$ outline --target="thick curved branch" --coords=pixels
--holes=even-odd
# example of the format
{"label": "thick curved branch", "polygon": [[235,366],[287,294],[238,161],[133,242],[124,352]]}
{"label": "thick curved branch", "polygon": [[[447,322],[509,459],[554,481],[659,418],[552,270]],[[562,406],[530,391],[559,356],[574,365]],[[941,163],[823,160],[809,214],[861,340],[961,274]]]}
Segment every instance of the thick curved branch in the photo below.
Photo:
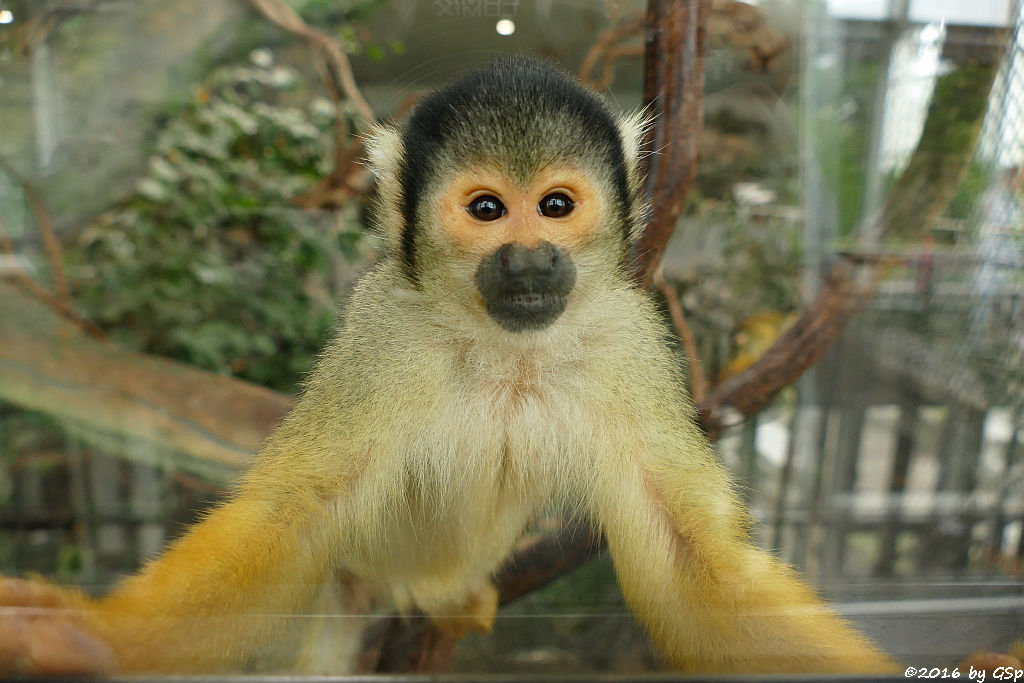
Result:
{"label": "thick curved branch", "polygon": [[187,364],[134,352],[90,338],[78,325],[57,314],[52,306],[24,293],[15,285],[0,279],[0,400],[58,417],[67,428],[128,457],[155,459],[213,482],[226,483],[244,466],[274,425],[289,409],[293,400],[266,388],[199,369]]}
{"label": "thick curved branch", "polygon": [[701,127],[703,123],[704,56],[710,0],[651,0],[648,5],[644,60],[645,78],[645,99],[649,112],[657,118],[650,129],[647,147],[649,151],[646,189],[652,205],[652,219],[633,252],[634,277],[644,289],[650,287],[666,246],[685,207],[685,202],[696,176]]}
{"label": "thick curved branch", "polygon": [[[847,323],[869,303],[882,277],[884,269],[877,266],[859,267],[848,261],[841,261],[828,275],[817,296],[800,318],[782,334],[770,348],[752,365],[721,383],[698,406],[700,421],[708,436],[715,441],[729,419],[739,422],[757,412],[770,402],[781,389],[791,385],[822,356],[841,334]],[[729,412],[736,416],[730,419]]]}

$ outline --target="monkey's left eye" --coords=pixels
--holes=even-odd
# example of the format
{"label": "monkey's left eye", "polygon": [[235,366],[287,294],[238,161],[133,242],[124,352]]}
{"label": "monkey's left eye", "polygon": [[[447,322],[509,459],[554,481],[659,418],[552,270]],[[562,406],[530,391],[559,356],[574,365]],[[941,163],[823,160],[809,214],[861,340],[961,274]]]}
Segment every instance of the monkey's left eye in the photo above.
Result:
{"label": "monkey's left eye", "polygon": [[485,195],[475,198],[469,205],[467,209],[474,218],[484,221],[492,221],[497,219],[505,214],[505,207],[499,199],[490,195]]}
{"label": "monkey's left eye", "polygon": [[553,193],[544,197],[538,205],[538,209],[543,216],[556,218],[568,215],[574,209],[574,203],[569,197],[562,193]]}

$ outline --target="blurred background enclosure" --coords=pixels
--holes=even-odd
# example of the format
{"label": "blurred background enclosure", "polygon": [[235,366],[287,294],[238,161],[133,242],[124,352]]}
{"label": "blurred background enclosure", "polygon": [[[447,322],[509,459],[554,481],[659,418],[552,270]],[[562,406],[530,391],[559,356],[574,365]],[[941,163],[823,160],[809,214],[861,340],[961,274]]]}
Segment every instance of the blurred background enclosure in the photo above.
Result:
{"label": "blurred background enclosure", "polygon": [[[366,227],[367,177],[360,138],[372,121],[400,117],[424,91],[497,54],[530,51],[552,58],[627,110],[642,105],[644,2],[637,0],[0,0],[0,574],[39,572],[100,591],[150,557],[220,495],[291,401],[358,273],[374,260],[379,244]],[[805,573],[893,653],[918,662],[949,662],[977,647],[1004,648],[1024,627],[1024,18],[1019,0],[714,0],[710,5],[699,171],[663,265],[665,314],[693,334],[679,349],[699,371],[691,382],[720,451],[753,509],[756,540]],[[453,665],[463,671],[644,671],[660,666],[621,602],[609,562],[601,558],[500,612],[494,636],[461,641]],[[753,362],[787,343],[785,334],[841,276],[848,284],[834,340],[800,352],[811,368],[757,411],[714,398],[742,384]]]}

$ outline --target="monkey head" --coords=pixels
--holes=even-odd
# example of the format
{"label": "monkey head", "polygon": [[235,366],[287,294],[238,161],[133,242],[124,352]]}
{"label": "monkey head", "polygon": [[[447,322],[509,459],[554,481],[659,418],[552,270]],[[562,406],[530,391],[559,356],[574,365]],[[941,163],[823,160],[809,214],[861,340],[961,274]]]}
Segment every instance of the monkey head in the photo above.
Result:
{"label": "monkey head", "polygon": [[402,126],[379,130],[367,145],[378,182],[377,220],[409,286],[442,304],[456,302],[463,312],[485,316],[509,333],[543,330],[557,321],[588,288],[626,279],[626,260],[630,243],[640,235],[646,216],[639,157],[645,121],[639,116],[616,117],[601,98],[549,63],[538,59],[520,57],[498,60],[423,98]]}

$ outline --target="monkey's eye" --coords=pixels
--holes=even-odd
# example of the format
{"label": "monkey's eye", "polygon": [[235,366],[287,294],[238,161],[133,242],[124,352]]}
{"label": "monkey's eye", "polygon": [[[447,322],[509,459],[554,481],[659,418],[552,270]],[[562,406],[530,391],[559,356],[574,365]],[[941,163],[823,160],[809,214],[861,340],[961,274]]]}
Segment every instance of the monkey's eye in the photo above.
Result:
{"label": "monkey's eye", "polygon": [[498,198],[490,195],[484,195],[474,199],[467,208],[470,214],[475,218],[482,221],[493,221],[503,216],[506,211],[504,206]]}
{"label": "monkey's eye", "polygon": [[569,214],[574,208],[574,203],[569,197],[562,193],[553,193],[544,197],[538,205],[538,209],[543,216],[555,218],[563,217]]}

